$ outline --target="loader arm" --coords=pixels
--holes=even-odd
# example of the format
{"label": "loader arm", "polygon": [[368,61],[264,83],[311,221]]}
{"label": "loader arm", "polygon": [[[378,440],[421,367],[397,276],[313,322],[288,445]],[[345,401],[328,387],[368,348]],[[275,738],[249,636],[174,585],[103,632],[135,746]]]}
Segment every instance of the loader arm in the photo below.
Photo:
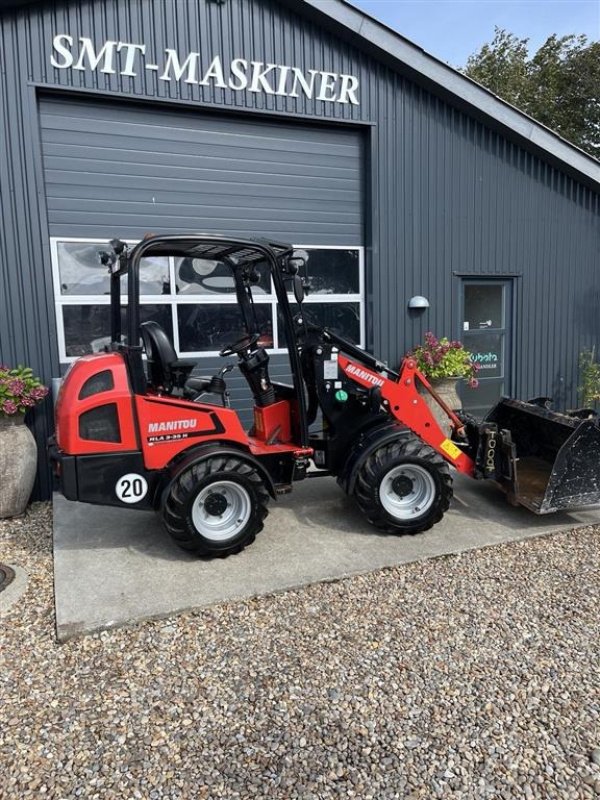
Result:
{"label": "loader arm", "polygon": [[431,395],[448,417],[455,431],[459,434],[463,429],[463,423],[435,392],[425,377],[418,369],[415,360],[408,358],[403,361],[397,381],[392,379],[350,359],[341,352],[338,359],[339,366],[349,379],[366,389],[379,391],[382,404],[390,416],[411,430],[460,472],[471,477],[475,475],[475,461],[445,434],[439,425],[418,388],[419,383]]}

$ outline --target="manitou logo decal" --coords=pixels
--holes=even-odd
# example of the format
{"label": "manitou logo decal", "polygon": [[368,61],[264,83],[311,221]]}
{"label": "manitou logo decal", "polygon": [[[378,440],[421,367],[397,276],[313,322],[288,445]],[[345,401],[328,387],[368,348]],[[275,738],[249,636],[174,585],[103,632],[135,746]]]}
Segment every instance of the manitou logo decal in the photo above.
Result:
{"label": "manitou logo decal", "polygon": [[197,428],[197,419],[186,419],[182,420],[152,423],[148,423],[148,442],[153,444],[156,443],[188,438],[189,434],[188,431],[192,430]]}
{"label": "manitou logo decal", "polygon": [[159,81],[178,82],[183,80],[186,84],[296,98],[302,96],[324,102],[358,105],[359,79],[353,75],[312,69],[304,71],[296,67],[236,58],[224,64],[220,56],[214,56],[210,61],[202,59],[200,52],[192,51],[181,56],[177,50],[166,48],[162,54],[161,63],[151,63],[146,60],[147,44],[108,40],[96,47],[90,38],[80,37],[76,42],[72,36],[62,33],[54,36],[50,62],[54,68],[96,72],[133,78],[142,72],[155,72]]}
{"label": "manitou logo decal", "polygon": [[212,427],[206,427],[203,429],[199,429],[199,423],[198,419],[187,419],[148,423],[147,438],[148,444],[157,444],[171,442],[178,440],[214,435],[223,433],[226,430],[217,414],[212,412],[203,415],[201,422],[212,424]]}
{"label": "manitou logo decal", "polygon": [[384,386],[384,380],[379,378],[363,369],[355,366],[356,365],[349,364],[346,369],[346,372],[350,374],[375,386]]}
{"label": "manitou logo decal", "polygon": [[149,423],[148,428],[148,433],[151,433],[177,431],[192,429],[197,427],[197,422],[196,418],[191,420],[180,420],[155,423]]}

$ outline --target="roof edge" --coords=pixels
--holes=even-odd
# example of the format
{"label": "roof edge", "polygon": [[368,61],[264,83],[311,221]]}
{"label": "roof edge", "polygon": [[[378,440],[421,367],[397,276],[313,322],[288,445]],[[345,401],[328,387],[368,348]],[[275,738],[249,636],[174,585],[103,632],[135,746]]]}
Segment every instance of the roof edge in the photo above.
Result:
{"label": "roof edge", "polygon": [[541,151],[586,179],[598,191],[600,187],[600,162],[544,125],[496,95],[478,83],[424,50],[391,28],[355,6],[347,0],[301,0],[303,4],[328,17],[369,44],[420,75],[460,101],[461,106],[465,104],[514,133],[518,139]]}

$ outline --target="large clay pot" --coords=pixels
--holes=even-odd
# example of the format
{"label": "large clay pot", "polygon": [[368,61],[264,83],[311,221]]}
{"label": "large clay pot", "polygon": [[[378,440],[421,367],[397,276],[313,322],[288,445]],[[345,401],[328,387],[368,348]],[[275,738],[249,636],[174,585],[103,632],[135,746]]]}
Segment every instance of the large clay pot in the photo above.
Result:
{"label": "large clay pot", "polygon": [[24,415],[19,414],[12,416],[0,416],[0,518],[18,516],[24,512],[30,497],[35,480],[37,464],[37,446],[34,438],[24,421]]}
{"label": "large clay pot", "polygon": [[[451,410],[461,409],[462,405],[457,389],[460,378],[452,377],[446,378],[432,378],[428,380],[432,387]],[[442,430],[449,436],[452,432],[452,426],[446,414],[431,395],[426,391],[424,387],[420,387],[420,393],[424,395],[425,400]]]}

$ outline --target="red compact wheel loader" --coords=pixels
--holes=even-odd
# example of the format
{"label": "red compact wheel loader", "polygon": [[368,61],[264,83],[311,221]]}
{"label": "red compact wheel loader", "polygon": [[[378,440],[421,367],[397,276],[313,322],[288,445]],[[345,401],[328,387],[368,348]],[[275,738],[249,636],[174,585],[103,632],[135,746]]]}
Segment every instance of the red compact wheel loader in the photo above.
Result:
{"label": "red compact wheel loader", "polygon": [[[507,491],[510,500],[539,513],[600,502],[600,429],[596,420],[552,412],[545,401],[502,400],[481,423],[446,406],[408,357],[397,372],[331,330],[312,322],[308,304],[303,306],[304,284],[300,273],[304,265],[289,245],[204,234],[149,236],[131,249],[117,239],[100,255],[111,276],[111,343],[104,353],[84,356],[74,363],[63,380],[56,406],[56,433],[48,448],[63,493],[68,500],[158,511],[169,534],[182,547],[203,556],[226,556],[244,549],[264,526],[269,500],[290,489],[295,481],[332,474],[374,527],[396,534],[418,534],[440,521],[452,498],[452,469],[477,479],[493,479]],[[196,375],[197,361],[179,358],[165,331],[155,321],[140,322],[140,260],[163,255],[197,260],[206,275],[214,268],[231,276],[235,287],[242,337],[220,351],[222,357],[234,356],[254,398],[253,426],[247,431],[230,405],[225,376],[231,364],[212,376]],[[277,298],[280,321],[288,348],[292,384],[271,381],[268,355],[253,301],[253,288],[260,279],[259,270],[267,271]],[[449,419],[450,436],[439,426],[422,393],[432,394]],[[127,336],[121,332],[121,277],[128,279]]]}

